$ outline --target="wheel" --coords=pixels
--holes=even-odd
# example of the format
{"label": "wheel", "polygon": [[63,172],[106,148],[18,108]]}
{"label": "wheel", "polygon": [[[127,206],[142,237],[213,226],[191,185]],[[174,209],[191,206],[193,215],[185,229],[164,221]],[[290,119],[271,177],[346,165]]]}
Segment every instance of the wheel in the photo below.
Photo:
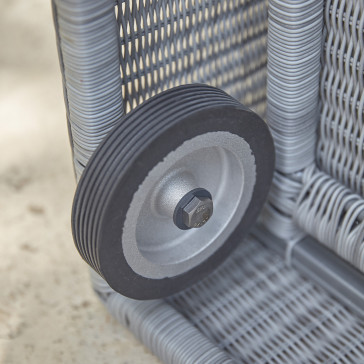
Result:
{"label": "wheel", "polygon": [[75,244],[83,259],[104,278],[115,291],[135,299],[152,299],[172,295],[204,277],[220,264],[242,240],[254,223],[266,199],[272,178],[274,166],[274,146],[268,127],[260,117],[221,90],[204,85],[195,84],[178,87],[156,95],[123,117],[119,124],[107,135],[88,163],[79,182],[74,199],[72,215],[72,228]]}

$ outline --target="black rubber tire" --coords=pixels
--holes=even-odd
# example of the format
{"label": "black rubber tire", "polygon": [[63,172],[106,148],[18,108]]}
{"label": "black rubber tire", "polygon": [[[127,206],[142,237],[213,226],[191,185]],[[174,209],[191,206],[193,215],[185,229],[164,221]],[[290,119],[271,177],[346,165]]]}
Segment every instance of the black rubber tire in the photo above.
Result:
{"label": "black rubber tire", "polygon": [[[73,203],[72,218],[72,231],[76,247],[85,261],[102,276],[115,291],[134,299],[154,299],[174,294],[206,276],[222,262],[242,240],[256,220],[265,202],[272,179],[274,167],[274,149],[272,137],[265,122],[256,114],[219,89],[199,84],[181,86],[167,91],[151,98],[122,118],[120,122],[106,137],[90,159],[79,182]],[[224,244],[217,251],[201,264],[187,272],[171,278],[157,279],[143,277],[134,272],[125,260],[121,240],[124,220],[134,194],[151,169],[185,141],[199,135],[214,131],[227,131],[241,136],[249,145],[255,158],[256,166],[256,182],[251,200],[246,213],[240,223]]]}

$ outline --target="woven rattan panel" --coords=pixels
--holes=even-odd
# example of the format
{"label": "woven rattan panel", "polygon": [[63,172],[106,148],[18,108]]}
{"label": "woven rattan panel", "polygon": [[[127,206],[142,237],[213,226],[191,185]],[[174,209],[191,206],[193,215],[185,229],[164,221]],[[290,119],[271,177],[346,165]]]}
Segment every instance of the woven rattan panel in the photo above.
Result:
{"label": "woven rattan panel", "polygon": [[322,107],[320,129],[320,135],[317,158],[321,168],[353,191],[364,197],[364,128],[363,124],[364,100],[363,86],[364,82],[364,0],[332,0],[326,2],[325,17],[325,41],[323,57],[323,67],[321,83],[321,93]]}
{"label": "woven rattan panel", "polygon": [[336,358],[336,362],[359,362],[364,356],[364,322],[353,315],[334,300],[290,269],[285,267],[283,262],[269,251],[260,247],[258,241],[248,240],[239,250],[228,263],[203,282],[171,299],[171,304],[186,315],[189,320],[221,348],[225,350],[234,358],[240,362],[289,363],[330,362],[329,358]]}
{"label": "woven rattan panel", "polygon": [[172,0],[118,1],[118,21],[120,25],[121,42],[120,55],[124,108],[127,112],[151,96],[166,89],[182,84],[201,82],[221,88],[245,104],[250,106],[263,116],[265,114],[266,82],[266,66],[267,0],[188,0],[184,1]]}
{"label": "woven rattan panel", "polygon": [[215,273],[200,283],[171,299],[170,303],[180,311],[204,334],[239,362],[283,363],[315,363],[319,362],[354,363],[361,362],[364,355],[364,321],[353,315],[340,304],[310,282],[305,280],[293,270],[286,267],[282,260],[274,255],[250,237],[227,262]]}
{"label": "woven rattan panel", "polygon": [[302,229],[330,248],[343,258],[364,272],[364,127],[363,123],[364,101],[364,50],[364,0],[346,1],[330,0],[325,3],[324,30],[324,44],[322,58],[323,67],[321,79],[321,115],[317,153],[318,170],[313,167],[307,169],[303,175],[303,187],[294,210],[295,220]]}
{"label": "woven rattan panel", "polygon": [[364,317],[356,316],[328,294],[325,290],[315,287],[313,283],[303,278],[295,271],[287,267],[280,258],[264,247],[254,238],[250,236],[218,270],[206,279],[183,292],[167,300],[137,301],[126,298],[115,292],[96,273],[92,274],[94,287],[109,310],[119,322],[126,326],[154,353],[165,363],[195,364],[236,362],[237,363],[362,363],[364,355]]}

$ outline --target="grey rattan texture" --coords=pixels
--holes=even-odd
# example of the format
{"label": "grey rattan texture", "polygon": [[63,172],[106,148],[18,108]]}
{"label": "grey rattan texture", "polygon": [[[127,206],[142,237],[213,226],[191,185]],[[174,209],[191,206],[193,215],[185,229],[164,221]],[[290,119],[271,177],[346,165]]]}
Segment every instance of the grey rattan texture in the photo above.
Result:
{"label": "grey rattan texture", "polygon": [[317,163],[324,172],[309,167],[304,174],[303,187],[295,209],[295,217],[300,227],[323,243],[349,262],[364,272],[364,127],[363,123],[364,101],[363,83],[364,73],[364,0],[342,1],[335,0],[326,2],[325,15],[324,42],[322,58],[324,65],[321,78],[321,99],[322,103],[319,139],[317,150]]}
{"label": "grey rattan texture", "polygon": [[[121,34],[119,38],[114,10],[115,2],[107,0],[54,0],[55,20],[75,166],[78,178],[89,157],[108,131],[119,119],[124,107],[128,111],[147,98],[162,90],[176,85],[195,81],[206,82],[221,88],[264,115],[265,105],[267,1],[219,0],[198,0],[118,1],[117,11]],[[166,363],[227,363],[234,359],[240,362],[294,363],[299,362],[355,363],[364,361],[364,321],[353,314],[325,292],[304,279],[256,241],[249,238],[223,266],[206,280],[167,301],[136,302],[113,292],[98,275],[93,275],[94,287],[112,314],[135,333],[138,338]],[[291,146],[288,135],[305,136],[308,144],[313,145],[312,137],[315,126],[312,118],[293,120],[288,115],[293,110],[278,108],[281,88],[278,77],[286,78],[286,70],[274,57],[278,55],[284,60],[301,52],[295,47],[278,52],[271,47],[290,47],[290,40],[300,34],[300,28],[286,22],[295,7],[301,15],[310,13],[315,25],[319,24],[320,1],[302,1],[270,0],[272,29],[269,47],[272,57],[270,79],[271,114],[280,116],[270,121],[279,145],[282,173],[277,173],[269,203],[262,219],[277,235],[294,242],[300,232],[292,222],[292,213],[301,227],[350,260],[360,249],[361,198],[309,165],[306,171],[300,170],[314,160],[310,151],[292,170],[294,158],[284,161]],[[363,1],[326,1],[325,29],[326,43],[321,86],[323,103],[318,158],[320,166],[358,193],[362,193],[360,161],[363,136],[362,123],[362,57]],[[318,26],[314,33],[307,24],[307,46],[314,39],[315,51],[307,65],[307,76],[317,77]],[[350,224],[340,232],[340,240],[331,240],[343,217],[340,211],[347,211]],[[306,90],[289,83],[284,85],[285,96],[294,101],[295,92]],[[326,206],[338,206],[333,226]],[[313,101],[317,84],[315,80],[306,96]],[[354,250],[339,245],[346,241],[353,242]],[[337,161],[331,162],[326,153],[333,153]],[[280,30],[283,25],[287,37],[282,40]],[[318,106],[307,103],[311,113]],[[301,77],[304,70],[300,65],[297,71]],[[281,115],[285,121],[284,125],[279,125]],[[330,149],[331,143],[336,143],[334,150]],[[332,196],[339,196],[336,203]]]}
{"label": "grey rattan texture", "polygon": [[119,66],[119,49],[118,40],[116,36],[118,31],[114,11],[115,4],[113,0],[90,1],[86,0],[53,0],[54,17],[55,21],[61,67],[63,72],[64,93],[74,159],[74,164],[77,178],[79,178],[90,156],[107,133],[120,118],[123,113],[121,94],[121,84]]}
{"label": "grey rattan texture", "polygon": [[246,0],[191,0],[181,1],[171,0],[143,1],[131,0],[118,2],[118,20],[121,32],[121,75],[125,110],[128,111],[151,96],[171,87],[195,82],[207,83],[222,89],[243,103],[249,105],[261,115],[265,114],[266,82],[266,64],[267,0],[250,1]]}
{"label": "grey rattan texture", "polygon": [[342,1],[336,0],[328,2],[325,13],[325,46],[323,56],[324,64],[321,81],[321,93],[322,107],[320,127],[320,137],[318,145],[317,157],[320,168],[364,198],[364,91],[364,0],[350,1]]}
{"label": "grey rattan texture", "polygon": [[319,79],[323,15],[323,1],[319,0],[300,1],[294,0],[269,0],[268,54],[267,107],[267,121],[271,128],[275,143],[276,151],[276,173],[268,202],[262,216],[262,223],[277,236],[289,242],[289,246],[302,238],[302,232],[292,220],[298,195],[302,187],[302,170],[314,163],[317,125],[319,118]]}
{"label": "grey rattan texture", "polygon": [[[203,281],[168,300],[169,305],[163,301],[139,302],[127,299],[113,292],[97,275],[93,276],[94,286],[108,308],[121,323],[129,327],[138,338],[166,363],[225,363],[229,357],[238,363],[360,363],[364,355],[364,320],[357,317],[326,293],[298,275],[294,270],[287,268],[282,260],[250,237],[238,249],[216,272]],[[209,343],[214,343],[214,351]]]}
{"label": "grey rattan texture", "polygon": [[241,245],[238,250],[216,273],[189,289],[170,299],[171,304],[184,314],[204,334],[239,362],[254,363],[308,363],[329,362],[358,363],[364,358],[364,321],[351,314],[348,310],[310,282],[305,280],[294,271],[286,267],[283,261],[261,246],[259,242],[250,238]]}
{"label": "grey rattan texture", "polygon": [[163,300],[145,301],[138,301],[126,298],[113,291],[102,278],[93,272],[92,277],[93,285],[95,290],[99,295],[105,305],[118,321],[129,328],[135,335],[140,340],[155,354],[165,363],[188,364],[223,363],[233,363],[233,361],[226,352],[222,350],[213,342],[207,338],[189,321]]}
{"label": "grey rattan texture", "polygon": [[316,0],[303,1],[285,0],[270,0],[269,5],[268,57],[267,108],[267,119],[275,139],[276,155],[276,170],[285,173],[293,173],[303,169],[313,163],[315,157],[314,153],[316,142],[316,132],[319,115],[318,104],[319,77],[321,66],[320,64],[323,2]]}
{"label": "grey rattan texture", "polygon": [[342,257],[364,272],[364,199],[339,183],[325,173],[316,171],[312,168],[305,171],[303,178],[303,187],[298,200],[298,207],[296,211],[297,221],[302,228],[307,231],[318,240],[333,250]]}

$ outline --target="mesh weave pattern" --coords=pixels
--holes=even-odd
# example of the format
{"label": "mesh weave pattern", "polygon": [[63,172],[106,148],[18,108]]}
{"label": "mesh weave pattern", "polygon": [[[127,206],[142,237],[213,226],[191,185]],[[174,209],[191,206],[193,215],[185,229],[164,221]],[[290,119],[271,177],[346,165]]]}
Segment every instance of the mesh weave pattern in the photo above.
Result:
{"label": "mesh weave pattern", "polygon": [[357,193],[364,197],[364,127],[363,123],[364,101],[364,51],[364,0],[332,0],[327,2],[325,12],[325,45],[323,57],[324,64],[321,82],[321,92],[322,108],[320,130],[320,136],[317,159],[321,168],[326,172]]}
{"label": "mesh weave pattern", "polygon": [[321,99],[322,103],[319,138],[317,152],[317,162],[322,171],[311,168],[307,169],[303,175],[303,185],[295,210],[295,218],[301,228],[327,246],[343,258],[364,272],[364,127],[363,123],[364,101],[364,51],[364,0],[350,1],[327,0],[325,10],[324,44],[322,58],[323,67],[321,79]]}
{"label": "mesh weave pattern", "polygon": [[267,0],[189,0],[183,1],[171,0],[123,1],[119,0],[118,5],[118,20],[121,31],[121,41],[120,54],[124,108],[127,112],[148,98],[162,91],[181,84],[200,82],[219,87],[243,103],[249,105],[263,116],[265,112],[266,64]]}
{"label": "mesh weave pattern", "polygon": [[361,362],[364,355],[364,321],[353,315],[339,303],[325,293],[284,265],[283,261],[264,248],[256,241],[250,238],[241,245],[236,253],[216,272],[203,281],[170,299],[170,303],[181,312],[204,334],[239,362],[282,363],[315,363],[319,362],[354,363]]}
{"label": "mesh weave pattern", "polygon": [[299,226],[334,251],[340,256],[364,272],[364,199],[347,188],[328,175],[323,172],[308,169],[305,171],[303,179],[303,187],[297,202],[297,207],[295,211],[295,217]]}

